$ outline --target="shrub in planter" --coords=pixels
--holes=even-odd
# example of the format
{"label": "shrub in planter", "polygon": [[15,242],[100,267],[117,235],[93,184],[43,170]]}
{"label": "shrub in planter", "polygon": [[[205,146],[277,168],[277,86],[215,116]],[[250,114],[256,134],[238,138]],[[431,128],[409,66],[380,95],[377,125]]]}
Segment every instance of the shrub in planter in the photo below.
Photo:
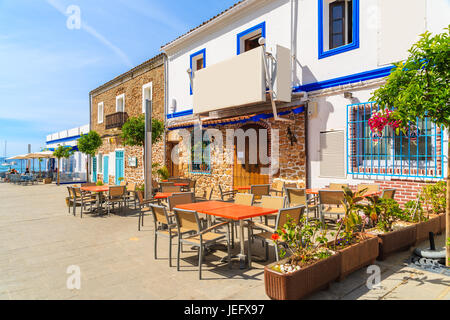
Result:
{"label": "shrub in planter", "polygon": [[429,238],[429,232],[436,234],[440,232],[440,220],[439,216],[435,215],[429,216],[431,214],[425,215],[420,201],[421,197],[419,195],[415,201],[408,201],[405,205],[405,209],[402,214],[399,215],[400,220],[411,223],[412,224],[416,224],[416,244],[421,242]]}
{"label": "shrub in planter", "polygon": [[301,299],[314,292],[328,286],[330,282],[336,280],[339,276],[339,271],[340,262],[339,253],[330,250],[327,246],[326,230],[318,221],[306,221],[306,217],[302,217],[297,225],[290,218],[287,223],[275,233],[271,236],[276,245],[280,246],[280,257],[285,257],[287,252],[290,252],[290,257],[271,264],[264,268],[265,289],[268,296],[273,299],[282,300],[296,300]]}
{"label": "shrub in planter", "polygon": [[[344,188],[344,195],[345,201],[343,204],[345,211],[344,218],[338,221],[339,226],[338,231],[333,242],[329,244],[330,247],[341,254],[340,275],[339,280],[342,280],[351,273],[357,270],[373,263],[379,254],[378,241],[377,236],[364,233],[366,224],[367,225],[369,220],[364,213],[360,212],[364,210],[364,205],[357,204],[362,200],[366,189],[354,193],[348,188]],[[360,227],[361,232],[357,232]]]}
{"label": "shrub in planter", "polygon": [[368,233],[379,236],[379,254],[377,258],[379,260],[384,260],[388,255],[399,251],[406,250],[416,242],[416,225],[412,225],[398,224],[399,218],[402,214],[402,210],[394,199],[381,199],[377,196],[373,197],[368,197],[370,203],[365,210],[368,215],[375,224],[375,228],[368,230]]}

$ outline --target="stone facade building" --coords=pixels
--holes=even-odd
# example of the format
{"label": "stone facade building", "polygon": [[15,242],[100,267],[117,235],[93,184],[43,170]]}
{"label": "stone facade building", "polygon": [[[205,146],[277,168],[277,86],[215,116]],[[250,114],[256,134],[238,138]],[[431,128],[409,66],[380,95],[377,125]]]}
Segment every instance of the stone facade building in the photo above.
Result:
{"label": "stone facade building", "polygon": [[[141,116],[145,114],[145,99],[152,100],[152,117],[164,121],[165,100],[164,91],[165,76],[164,69],[164,55],[160,54],[127,72],[119,76],[90,92],[91,100],[91,109],[90,120],[91,130],[98,132],[102,138],[103,144],[99,150],[97,155],[91,162],[91,175],[92,181],[100,180],[109,184],[118,184],[120,176],[127,181],[142,184],[144,180],[144,173],[143,158],[144,152],[143,147],[135,146],[124,146],[120,136],[122,126],[128,118]],[[163,165],[164,157],[164,137],[152,146],[152,162]]]}

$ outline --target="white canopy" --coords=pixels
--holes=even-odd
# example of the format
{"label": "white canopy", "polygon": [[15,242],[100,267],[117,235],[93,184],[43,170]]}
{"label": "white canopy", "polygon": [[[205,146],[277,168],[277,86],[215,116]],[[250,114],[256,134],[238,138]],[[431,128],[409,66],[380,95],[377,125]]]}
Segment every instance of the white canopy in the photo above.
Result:
{"label": "white canopy", "polygon": [[18,160],[29,159],[29,157],[28,159],[26,154],[24,155],[19,155],[5,159],[8,160]]}
{"label": "white canopy", "polygon": [[34,159],[51,158],[55,158],[52,151],[45,151],[41,152],[31,153],[27,155],[28,157],[28,159]]}

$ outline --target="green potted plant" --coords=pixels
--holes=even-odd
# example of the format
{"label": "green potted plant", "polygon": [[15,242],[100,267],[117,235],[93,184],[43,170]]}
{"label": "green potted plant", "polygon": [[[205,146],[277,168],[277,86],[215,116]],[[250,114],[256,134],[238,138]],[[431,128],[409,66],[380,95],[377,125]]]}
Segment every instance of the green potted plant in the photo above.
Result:
{"label": "green potted plant", "polygon": [[368,233],[375,235],[379,238],[379,254],[377,258],[379,260],[383,260],[392,253],[408,249],[416,242],[416,225],[409,225],[405,223],[399,223],[402,210],[394,199],[381,199],[377,196],[372,197],[367,197],[369,203],[364,209],[367,216],[369,216],[375,227],[369,230]]}
{"label": "green potted plant", "polygon": [[406,222],[416,225],[416,240],[415,245],[429,238],[429,232],[432,232],[436,234],[440,232],[440,218],[441,217],[437,216],[430,218],[430,215],[425,215],[423,208],[421,204],[421,196],[417,196],[417,199],[408,201],[405,205],[405,209],[402,214],[399,215],[400,220]]}
{"label": "green potted plant", "polygon": [[344,189],[344,197],[345,201],[342,204],[345,210],[345,214],[343,218],[338,221],[338,230],[335,234],[334,240],[328,244],[334,250],[340,252],[341,256],[340,275],[339,280],[342,280],[351,273],[368,265],[373,264],[379,253],[378,240],[377,236],[371,234],[365,233],[365,228],[370,219],[363,213],[364,205],[359,203],[365,198],[363,196],[367,189],[354,192],[346,186]]}
{"label": "green potted plant", "polygon": [[102,180],[98,180],[96,184],[96,186],[103,186],[104,184]]}
{"label": "green potted plant", "polygon": [[445,215],[446,207],[446,202],[447,186],[445,181],[440,181],[435,184],[426,185],[422,188],[420,196],[425,205],[427,213],[427,217],[431,220],[439,219],[439,231],[435,233],[443,233],[446,229],[446,219]]}
{"label": "green potted plant", "polygon": [[[340,273],[340,256],[338,252],[333,251],[327,247],[326,229],[322,227],[320,223],[316,221],[307,221],[305,217],[302,217],[297,224],[291,219],[272,235],[272,239],[280,248],[280,254],[281,260],[265,266],[264,271],[265,291],[270,298],[278,300],[296,300],[301,299],[316,291],[329,286],[329,284],[337,279]],[[284,258],[288,251],[291,255],[287,258]]]}

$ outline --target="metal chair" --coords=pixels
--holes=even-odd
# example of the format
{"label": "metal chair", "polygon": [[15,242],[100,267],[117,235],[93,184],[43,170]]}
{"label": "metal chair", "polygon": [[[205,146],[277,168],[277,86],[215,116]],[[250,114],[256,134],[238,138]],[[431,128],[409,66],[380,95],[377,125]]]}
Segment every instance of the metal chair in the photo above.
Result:
{"label": "metal chair", "polygon": [[349,184],[344,184],[334,183],[330,183],[329,185],[329,189],[331,190],[335,190],[342,191],[343,189],[343,187],[349,187]]}
{"label": "metal chair", "polygon": [[276,196],[282,195],[280,196],[282,196],[284,192],[285,184],[283,181],[278,180],[272,183],[270,191],[271,195]]}
{"label": "metal chair", "polygon": [[252,185],[251,188],[250,193],[255,195],[254,201],[258,201],[260,200],[262,196],[269,196],[270,194],[270,184],[266,184],[262,185]]}
{"label": "metal chair", "polygon": [[394,199],[396,191],[396,189],[384,189],[382,192],[381,198],[386,199]]}
{"label": "metal chair", "polygon": [[131,183],[131,182],[127,184],[126,189],[125,199],[127,206],[130,201],[134,201],[134,207],[136,210],[137,206],[137,202],[136,187],[136,183]]}
{"label": "metal chair", "polygon": [[73,215],[76,216],[76,206],[79,205],[80,207],[80,218],[82,218],[83,214],[83,207],[84,209],[88,203],[90,207],[92,213],[92,203],[96,203],[96,199],[92,198],[90,195],[86,195],[82,192],[80,188],[71,188],[72,192],[73,200]]}
{"label": "metal chair", "polygon": [[144,218],[145,214],[149,212],[151,210],[149,206],[149,205],[157,203],[159,204],[159,201],[156,199],[144,199],[144,193],[140,191],[136,191],[139,202],[140,211],[139,212],[138,227],[138,231],[140,231],[141,226],[144,226]]}
{"label": "metal chair", "polygon": [[123,184],[122,186],[110,186],[109,189],[107,197],[105,202],[108,208],[108,216],[110,213],[111,205],[114,211],[114,203],[118,203],[121,210],[122,212],[123,208],[122,207],[126,200],[125,198],[126,192],[126,188]]}
{"label": "metal chair", "polygon": [[167,185],[161,185],[161,192],[164,193],[171,193],[178,192],[178,193],[182,191],[182,187],[181,186]]}
{"label": "metal chair", "polygon": [[[298,207],[285,208],[279,209],[276,218],[275,226],[273,227],[251,221],[248,222],[249,240],[258,239],[262,241],[262,245],[266,247],[265,250],[265,260],[267,261],[269,257],[268,245],[273,243],[272,236],[278,229],[288,222],[289,219],[293,219],[294,223],[298,224],[305,210],[305,206],[296,206]],[[278,248],[275,244],[275,251],[276,261],[279,261],[279,257]],[[255,228],[263,230],[261,233],[253,234],[253,231]],[[249,251],[249,265],[251,268],[251,254]],[[249,249],[250,247],[250,243],[253,241],[249,241]]]}
{"label": "metal chair", "polygon": [[[202,228],[201,222],[196,211],[183,210],[174,208],[174,212],[178,231],[178,243],[177,266],[177,270],[180,271],[180,256],[181,244],[184,243],[199,248],[198,253],[199,279],[201,279],[202,269],[202,264],[204,257],[204,253],[207,247],[215,244],[220,240],[224,240],[226,237],[228,256],[228,265],[231,270],[230,232],[229,229],[229,222],[223,222],[205,229]],[[212,231],[226,225],[227,231],[226,235],[212,232]],[[192,231],[194,234],[185,236],[185,235]]]}
{"label": "metal chair", "polygon": [[231,202],[235,201],[234,200],[234,196],[239,192],[237,190],[225,191],[223,190],[221,185],[219,183],[219,190],[221,198],[222,201]]}
{"label": "metal chair", "polygon": [[206,189],[201,197],[195,197],[196,202],[209,201],[211,201],[214,188],[215,187],[208,187]]}
{"label": "metal chair", "polygon": [[345,200],[344,193],[343,191],[333,190],[319,190],[319,207],[320,219],[323,224],[325,221],[325,217],[324,219],[325,214],[330,214],[339,216],[341,215],[345,215],[345,210],[342,206],[342,204]]}
{"label": "metal chair", "polygon": [[380,190],[380,186],[377,184],[361,184],[357,185],[357,191],[361,191],[362,190],[367,189],[364,194],[371,193],[379,192]]}
{"label": "metal chair", "polygon": [[313,197],[309,199],[307,198],[306,189],[288,188],[286,190],[288,206],[293,207],[304,205],[306,208],[306,214],[307,220],[309,217],[309,212],[313,210],[314,210],[314,216],[316,217],[316,213],[318,208],[318,204],[311,204],[314,202],[319,199],[317,198],[319,197]]}
{"label": "metal chair", "polygon": [[178,236],[178,231],[176,230],[177,226],[173,221],[174,214],[169,214],[164,206],[160,206],[152,204],[150,207],[152,214],[154,218],[154,255],[155,261],[157,258],[157,243],[158,235],[170,238],[169,239],[169,267],[172,267],[172,239]]}

